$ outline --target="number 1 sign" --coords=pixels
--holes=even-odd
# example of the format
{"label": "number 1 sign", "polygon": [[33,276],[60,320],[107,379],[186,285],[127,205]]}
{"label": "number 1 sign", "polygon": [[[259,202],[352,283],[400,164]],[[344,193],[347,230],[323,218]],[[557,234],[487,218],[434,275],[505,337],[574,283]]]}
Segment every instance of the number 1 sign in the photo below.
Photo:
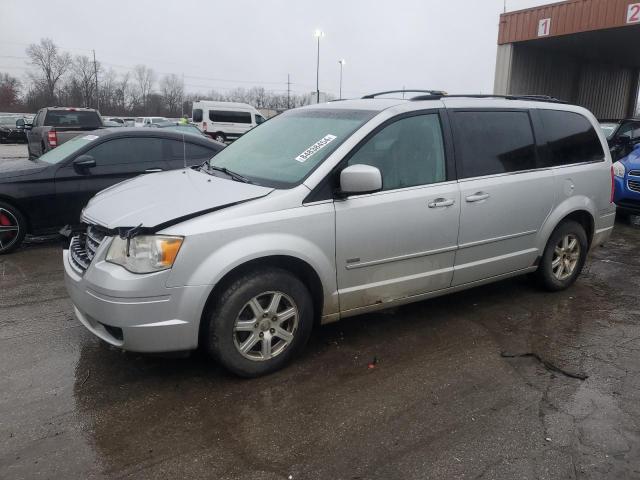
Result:
{"label": "number 1 sign", "polygon": [[626,23],[630,24],[631,23],[640,23],[640,3],[633,3],[628,6],[627,15],[627,19]]}
{"label": "number 1 sign", "polygon": [[551,18],[544,18],[546,19],[542,19],[539,21],[538,32],[538,37],[547,36],[548,36],[550,32]]}

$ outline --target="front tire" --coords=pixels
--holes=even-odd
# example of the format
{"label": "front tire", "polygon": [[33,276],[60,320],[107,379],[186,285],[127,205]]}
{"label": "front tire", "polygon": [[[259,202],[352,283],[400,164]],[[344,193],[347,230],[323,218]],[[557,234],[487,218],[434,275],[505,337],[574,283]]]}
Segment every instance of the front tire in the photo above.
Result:
{"label": "front tire", "polygon": [[20,246],[26,234],[26,220],[19,210],[7,203],[0,201],[0,255],[10,253]]}
{"label": "front tire", "polygon": [[208,353],[230,371],[240,376],[250,378],[267,374],[282,368],[303,349],[310,336],[313,324],[313,306],[311,296],[307,288],[297,277],[285,270],[273,268],[258,271],[238,277],[224,289],[206,319],[205,344]]}
{"label": "front tire", "polygon": [[213,135],[214,140],[219,142],[221,143],[225,143],[226,139],[225,135],[223,133],[219,132],[218,132]]}
{"label": "front tire", "polygon": [[564,290],[573,284],[582,270],[588,253],[588,241],[584,226],[574,221],[569,220],[560,224],[553,232],[546,246],[536,275],[540,285],[547,290],[552,291]]}

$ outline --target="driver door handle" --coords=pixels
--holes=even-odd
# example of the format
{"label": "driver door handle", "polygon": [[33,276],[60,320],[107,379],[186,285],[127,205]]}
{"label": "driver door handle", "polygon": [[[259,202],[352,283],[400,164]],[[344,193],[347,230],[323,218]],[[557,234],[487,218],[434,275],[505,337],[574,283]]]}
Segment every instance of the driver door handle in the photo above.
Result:
{"label": "driver door handle", "polygon": [[429,208],[437,208],[446,207],[454,205],[455,201],[452,199],[438,198],[427,204]]}
{"label": "driver door handle", "polygon": [[152,169],[147,169],[146,168],[145,173],[154,173],[161,172],[164,170],[160,168],[150,168]]}
{"label": "driver door handle", "polygon": [[465,196],[465,200],[468,202],[476,202],[484,200],[489,198],[490,196],[488,193],[484,192],[478,192],[474,194],[466,197]]}

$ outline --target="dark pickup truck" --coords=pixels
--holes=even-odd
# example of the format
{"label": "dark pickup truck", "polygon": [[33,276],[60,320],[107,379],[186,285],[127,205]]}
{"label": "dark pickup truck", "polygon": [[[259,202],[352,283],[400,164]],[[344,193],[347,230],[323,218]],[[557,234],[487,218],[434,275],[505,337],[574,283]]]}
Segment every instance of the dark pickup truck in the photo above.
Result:
{"label": "dark pickup truck", "polygon": [[36,158],[50,150],[85,132],[103,128],[103,121],[97,110],[86,108],[54,107],[47,107],[39,110],[32,124],[26,124],[25,129],[27,133],[29,159]]}

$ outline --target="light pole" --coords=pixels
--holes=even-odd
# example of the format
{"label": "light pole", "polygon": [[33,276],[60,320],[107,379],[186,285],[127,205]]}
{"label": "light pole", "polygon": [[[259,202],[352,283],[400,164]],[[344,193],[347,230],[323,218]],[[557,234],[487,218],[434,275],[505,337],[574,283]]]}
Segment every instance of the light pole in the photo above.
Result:
{"label": "light pole", "polygon": [[346,59],[342,59],[337,62],[340,64],[340,82],[339,95],[339,99],[342,99],[342,87],[343,71],[343,67],[346,63]]}
{"label": "light pole", "polygon": [[316,87],[317,99],[317,103],[319,103],[319,97],[320,93],[319,86],[319,66],[320,44],[320,39],[325,35],[323,31],[318,29],[314,32],[314,35],[317,39],[317,78]]}

